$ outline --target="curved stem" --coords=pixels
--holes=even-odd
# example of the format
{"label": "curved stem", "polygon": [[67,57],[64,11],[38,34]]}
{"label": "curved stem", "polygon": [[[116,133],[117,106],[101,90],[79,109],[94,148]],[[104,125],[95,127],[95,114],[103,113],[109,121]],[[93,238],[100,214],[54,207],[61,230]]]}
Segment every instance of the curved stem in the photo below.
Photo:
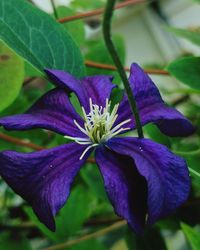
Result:
{"label": "curved stem", "polygon": [[44,250],[53,250],[64,249],[71,246],[87,240],[99,237],[109,233],[121,227],[126,225],[127,223],[127,222],[123,220],[118,222],[117,222],[105,228],[101,229],[97,231],[83,236],[79,238],[70,240],[70,241],[59,244],[43,249]]}
{"label": "curved stem", "polygon": [[186,157],[200,156],[200,149],[195,149],[197,150],[189,151],[179,151],[173,150],[173,154],[174,153],[181,156]]}
{"label": "curved stem", "polygon": [[127,94],[130,105],[135,118],[137,131],[138,133],[139,138],[143,138],[143,132],[142,127],[136,102],[133,94],[133,90],[131,88],[127,77],[122,64],[120,60],[117,52],[111,38],[111,21],[114,7],[116,0],[108,0],[107,3],[104,15],[103,24],[103,33],[105,42],[109,52],[117,68]]}

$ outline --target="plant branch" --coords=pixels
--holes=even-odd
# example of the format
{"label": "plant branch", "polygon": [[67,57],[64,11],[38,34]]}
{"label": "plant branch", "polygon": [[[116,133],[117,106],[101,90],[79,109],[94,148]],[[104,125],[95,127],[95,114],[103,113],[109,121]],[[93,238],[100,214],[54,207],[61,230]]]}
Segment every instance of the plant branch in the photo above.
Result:
{"label": "plant branch", "polygon": [[[78,19],[82,19],[88,17],[99,15],[104,13],[105,9],[104,8],[100,8],[95,10],[94,10],[83,13],[78,14],[71,16],[66,17],[58,19],[58,22],[63,23],[76,20]],[[115,9],[119,9],[124,7],[129,6],[136,4],[144,3],[147,1],[143,0],[131,0],[123,2],[122,2],[118,4],[116,4]]]}
{"label": "plant branch", "polygon": [[104,15],[103,24],[103,32],[105,43],[110,54],[118,70],[120,76],[122,80],[130,105],[135,118],[137,133],[138,131],[138,136],[139,138],[143,138],[143,132],[141,123],[138,110],[137,108],[137,104],[135,100],[133,90],[132,90],[122,64],[119,58],[118,54],[114,45],[111,38],[111,21],[113,13],[113,10],[116,0],[108,0],[107,3]]}
{"label": "plant branch", "polygon": [[95,238],[102,236],[111,232],[127,224],[126,221],[123,220],[115,223],[105,228],[89,234],[83,236],[79,238],[70,240],[64,243],[58,244],[51,247],[49,247],[42,250],[57,250],[61,249],[66,248],[84,241]]}
{"label": "plant branch", "polygon": [[5,133],[0,132],[0,139],[4,140],[17,145],[29,148],[35,150],[40,150],[45,149],[45,148],[35,144],[27,142],[24,140],[22,140],[18,138],[4,134]]}
{"label": "plant branch", "polygon": [[23,83],[23,86],[26,86],[27,85],[36,79],[38,78],[36,77],[29,77],[25,79]]}
{"label": "plant branch", "polygon": [[[33,143],[28,142],[24,140],[11,136],[5,134],[1,132],[0,133],[0,139],[1,139],[8,142],[13,143],[13,144],[21,146],[35,150],[43,150],[48,148],[44,147],[43,147]],[[87,161],[89,163],[95,163],[95,159],[93,158],[88,158]]]}
{"label": "plant branch", "polygon": [[[85,63],[86,66],[89,67],[103,69],[114,71],[117,71],[117,67],[113,65],[108,64],[104,64],[88,60],[86,60]],[[166,71],[161,69],[145,69],[144,71],[149,74],[162,75],[168,75],[170,74]],[[125,71],[130,72],[130,68],[128,67],[124,67],[124,69]]]}

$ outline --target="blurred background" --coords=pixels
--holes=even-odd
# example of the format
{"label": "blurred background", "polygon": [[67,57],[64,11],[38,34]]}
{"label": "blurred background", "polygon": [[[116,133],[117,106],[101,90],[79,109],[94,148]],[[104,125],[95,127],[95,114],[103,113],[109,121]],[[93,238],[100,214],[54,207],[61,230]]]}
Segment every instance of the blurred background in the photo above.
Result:
{"label": "blurred background", "polygon": [[[74,239],[108,227],[121,220],[114,213],[105,193],[101,177],[94,164],[88,163],[81,171],[74,184],[70,198],[65,206],[58,215],[56,220],[57,228],[56,233],[52,233],[39,222],[29,206],[6,185],[4,181],[0,179],[0,250],[33,250],[44,249],[50,246]],[[113,22],[113,39],[124,66],[128,67],[135,61],[145,68],[163,70],[175,59],[190,56],[200,56],[200,47],[189,39],[185,38],[169,27],[181,28],[196,32],[200,40],[200,0],[158,0],[122,8],[115,11]],[[51,249],[92,250],[133,250],[179,250],[200,249],[200,220],[200,178],[192,175],[193,185],[189,201],[170,217],[157,223],[154,227],[147,229],[143,238],[136,236],[126,225],[91,238],[80,243],[76,242],[73,246]],[[95,67],[91,67],[91,62],[113,65],[103,41],[101,26],[102,22],[102,15],[98,15],[67,22],[62,24],[71,35],[81,49],[86,63],[86,70],[88,75],[103,74],[111,74],[115,76],[115,82],[121,87],[121,80],[116,72]],[[164,100],[170,105],[181,111],[192,121],[195,126],[200,127],[200,100],[199,96],[200,90],[196,90],[169,75],[157,74],[151,74],[152,78],[161,91]],[[66,139],[47,131],[37,129],[25,132],[8,132],[0,128],[0,150],[12,149],[21,152],[29,152],[46,147],[51,147],[66,143]],[[44,93],[52,88],[52,84],[42,77],[38,72],[25,62],[23,82],[23,87],[19,89],[15,99],[0,110],[0,116],[22,113]],[[105,6],[106,0],[31,0],[30,2],[56,19],[94,10]],[[146,136],[160,143],[167,145],[171,150],[187,152],[199,150],[200,146],[199,133],[199,128],[195,135],[188,138],[180,138],[172,139],[162,134],[151,124],[144,127]],[[200,154],[186,155],[185,157],[190,167],[200,173]],[[76,98],[72,96],[71,101],[78,107]],[[117,93],[113,98],[119,100],[121,93]]]}

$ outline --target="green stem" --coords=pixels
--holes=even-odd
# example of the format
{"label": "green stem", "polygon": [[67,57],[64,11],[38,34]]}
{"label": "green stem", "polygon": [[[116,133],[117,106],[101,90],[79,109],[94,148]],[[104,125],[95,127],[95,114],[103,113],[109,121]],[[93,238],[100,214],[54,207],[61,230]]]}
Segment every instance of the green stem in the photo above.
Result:
{"label": "green stem", "polygon": [[189,171],[193,174],[198,177],[200,177],[200,173],[191,168],[188,167]]}
{"label": "green stem", "polygon": [[186,157],[200,156],[200,149],[197,149],[193,151],[179,151],[173,150],[173,154],[174,153],[181,156]]}
{"label": "green stem", "polygon": [[51,4],[52,6],[55,19],[58,19],[59,18],[56,10],[56,6],[55,5],[54,0],[50,0],[51,2]]}
{"label": "green stem", "polygon": [[119,74],[122,80],[125,90],[127,94],[130,105],[136,122],[136,127],[138,134],[139,138],[143,138],[143,132],[141,123],[137,106],[134,96],[134,95],[125,72],[122,64],[120,60],[117,52],[111,38],[111,22],[113,11],[113,10],[116,0],[108,0],[107,3],[104,15],[103,24],[103,29],[104,39],[108,50],[117,68]]}

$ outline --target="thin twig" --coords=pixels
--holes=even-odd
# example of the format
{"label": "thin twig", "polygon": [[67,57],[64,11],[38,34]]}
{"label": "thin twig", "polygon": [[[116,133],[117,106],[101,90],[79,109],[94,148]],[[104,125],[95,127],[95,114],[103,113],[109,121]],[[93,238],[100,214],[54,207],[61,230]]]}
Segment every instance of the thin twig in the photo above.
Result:
{"label": "thin twig", "polygon": [[91,219],[89,220],[85,223],[83,224],[86,226],[93,226],[102,225],[114,223],[120,221],[124,220],[123,219],[119,217],[118,217],[114,216],[116,217],[111,218],[113,217],[109,218],[105,218]]}
{"label": "thin twig", "polygon": [[[86,60],[85,63],[86,66],[89,67],[103,69],[114,71],[118,71],[117,70],[116,66],[108,64],[104,64],[88,60]],[[166,71],[161,69],[145,69],[144,71],[149,74],[162,75],[169,75],[169,72]],[[130,68],[128,67],[124,67],[124,70],[128,72],[130,72]]]}
{"label": "thin twig", "polygon": [[13,143],[17,145],[29,148],[35,150],[40,150],[45,149],[45,148],[35,144],[27,142],[24,140],[22,140],[18,138],[4,134],[5,133],[0,132],[0,139],[2,139],[11,143]]}
{"label": "thin twig", "polygon": [[[99,15],[104,13],[105,9],[104,8],[100,8],[95,10],[94,10],[83,13],[78,14],[71,16],[66,17],[58,19],[58,22],[63,23],[76,20],[78,19],[82,19],[88,17]],[[115,8],[115,9],[119,9],[124,7],[129,6],[136,4],[144,3],[147,1],[143,0],[131,0],[123,2],[122,2],[116,5]]]}
{"label": "thin twig", "polygon": [[[24,140],[11,136],[5,134],[1,132],[0,133],[0,139],[1,139],[8,142],[13,143],[13,144],[21,146],[35,150],[38,150],[36,151],[47,149],[46,147],[43,147],[33,143],[27,142]],[[93,158],[88,158],[87,161],[89,163],[95,163],[95,159]]]}
{"label": "thin twig", "polygon": [[59,244],[43,249],[44,250],[56,250],[66,248],[84,241],[95,238],[102,236],[117,229],[118,229],[123,226],[127,224],[127,222],[123,220],[124,221],[120,221],[113,224],[112,225],[100,230],[96,231],[96,232],[85,235],[79,238],[70,240],[64,243]]}
{"label": "thin twig", "polygon": [[27,85],[36,79],[38,77],[29,77],[25,79],[23,83],[23,86],[26,86]]}

